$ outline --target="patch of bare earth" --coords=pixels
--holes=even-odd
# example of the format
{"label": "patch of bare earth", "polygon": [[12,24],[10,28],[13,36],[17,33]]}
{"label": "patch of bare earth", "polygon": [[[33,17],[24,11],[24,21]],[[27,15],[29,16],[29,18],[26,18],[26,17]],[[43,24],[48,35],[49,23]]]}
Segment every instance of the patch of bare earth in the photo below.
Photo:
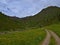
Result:
{"label": "patch of bare earth", "polygon": [[49,30],[45,30],[46,32],[46,36],[44,40],[41,45],[49,45],[51,36],[49,32],[47,31]]}

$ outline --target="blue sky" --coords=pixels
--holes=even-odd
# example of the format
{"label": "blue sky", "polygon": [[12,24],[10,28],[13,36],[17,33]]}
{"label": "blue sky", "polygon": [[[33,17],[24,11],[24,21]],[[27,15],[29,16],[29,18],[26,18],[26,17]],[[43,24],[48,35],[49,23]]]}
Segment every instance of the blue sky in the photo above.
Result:
{"label": "blue sky", "polygon": [[31,16],[39,12],[44,8],[48,7],[49,6],[59,6],[60,8],[60,0],[0,0],[0,12],[2,12],[10,16],[14,16],[21,17]]}

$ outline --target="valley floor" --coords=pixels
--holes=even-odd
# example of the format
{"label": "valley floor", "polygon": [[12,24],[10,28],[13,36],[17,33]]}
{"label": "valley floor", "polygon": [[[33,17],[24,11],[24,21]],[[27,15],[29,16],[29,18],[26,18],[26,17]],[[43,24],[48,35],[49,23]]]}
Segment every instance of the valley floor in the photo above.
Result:
{"label": "valley floor", "polygon": [[[19,31],[6,33],[2,34],[1,32],[0,37],[0,45],[56,45],[60,45],[60,23],[56,24],[55,24],[48,26],[47,26],[43,28],[34,29],[30,29],[26,31],[27,30],[23,31]],[[52,41],[51,42],[51,37],[53,37]],[[53,43],[54,44],[52,44],[52,43]]]}
{"label": "valley floor", "polygon": [[27,30],[23,31],[12,32],[10,33],[0,34],[0,45],[37,45],[42,42],[42,41],[45,37],[46,36],[46,32],[43,30],[39,28],[40,29],[30,29],[26,31]]}

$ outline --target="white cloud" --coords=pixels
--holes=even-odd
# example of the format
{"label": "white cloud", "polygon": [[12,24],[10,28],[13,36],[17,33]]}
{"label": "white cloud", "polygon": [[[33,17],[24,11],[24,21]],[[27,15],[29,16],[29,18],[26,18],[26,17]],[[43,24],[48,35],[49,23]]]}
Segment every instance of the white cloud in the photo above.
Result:
{"label": "white cloud", "polygon": [[[60,6],[60,0],[0,0],[0,11],[3,10],[4,10],[5,13],[11,15],[15,15],[16,13],[16,16],[20,17],[24,17],[25,16],[34,14],[38,12],[44,8],[48,6],[55,5],[53,6],[57,5],[55,6]],[[9,9],[10,10],[7,9],[8,7]],[[1,5],[1,3],[2,3],[2,4]],[[4,8],[4,6],[5,6],[5,7]],[[11,11],[11,12],[10,13],[10,11]]]}

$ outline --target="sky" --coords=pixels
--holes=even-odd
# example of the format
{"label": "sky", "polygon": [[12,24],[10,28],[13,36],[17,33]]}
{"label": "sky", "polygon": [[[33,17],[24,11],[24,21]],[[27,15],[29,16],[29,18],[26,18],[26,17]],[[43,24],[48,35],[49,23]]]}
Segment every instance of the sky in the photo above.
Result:
{"label": "sky", "polygon": [[43,9],[49,6],[56,6],[60,7],[60,0],[0,0],[0,12],[1,12],[9,16],[14,16],[22,18],[23,17],[30,16],[34,15],[39,12]]}

